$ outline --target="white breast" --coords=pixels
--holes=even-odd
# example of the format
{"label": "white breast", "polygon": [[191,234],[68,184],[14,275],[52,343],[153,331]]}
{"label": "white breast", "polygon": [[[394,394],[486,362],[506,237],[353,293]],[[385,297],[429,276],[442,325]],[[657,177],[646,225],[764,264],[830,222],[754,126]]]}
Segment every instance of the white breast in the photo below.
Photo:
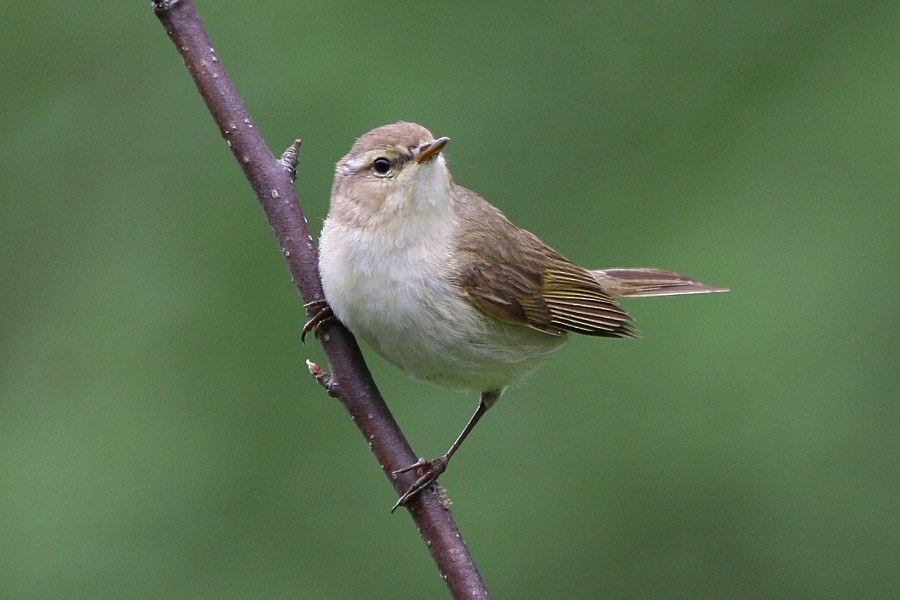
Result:
{"label": "white breast", "polygon": [[335,315],[352,331],[385,358],[414,377],[447,387],[480,391],[505,388],[537,368],[544,359],[562,346],[565,340],[533,331],[523,326],[501,323],[479,312],[452,280],[454,242],[457,223],[445,194],[443,202],[429,202],[427,198],[417,198],[415,210],[406,210],[390,219],[381,219],[377,227],[331,216],[325,222],[320,242],[320,268],[325,295]]}

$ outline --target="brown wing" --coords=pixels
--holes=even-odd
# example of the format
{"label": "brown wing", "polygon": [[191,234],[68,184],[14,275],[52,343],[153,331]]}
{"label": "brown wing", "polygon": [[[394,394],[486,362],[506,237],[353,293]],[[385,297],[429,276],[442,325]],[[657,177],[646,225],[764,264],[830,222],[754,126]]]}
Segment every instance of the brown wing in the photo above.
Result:
{"label": "brown wing", "polygon": [[459,283],[476,306],[485,313],[506,322],[521,324],[551,335],[560,336],[568,332],[607,337],[638,337],[631,325],[631,318],[603,290],[590,272],[568,260],[531,233],[516,227],[491,205],[478,203],[461,228],[460,243],[457,251]]}
{"label": "brown wing", "polygon": [[551,313],[553,324],[566,330],[588,335],[608,337],[639,337],[631,324],[632,318],[612,300],[602,289],[594,277],[585,269],[572,263],[560,255],[552,259],[542,273],[543,279],[542,296]]}

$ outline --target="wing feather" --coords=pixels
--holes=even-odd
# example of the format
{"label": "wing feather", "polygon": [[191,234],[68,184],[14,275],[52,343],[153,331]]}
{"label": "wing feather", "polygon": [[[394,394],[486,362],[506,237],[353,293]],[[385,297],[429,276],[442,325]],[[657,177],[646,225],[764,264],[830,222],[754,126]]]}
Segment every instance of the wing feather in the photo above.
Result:
{"label": "wing feather", "polygon": [[455,258],[460,286],[479,310],[502,321],[524,325],[551,335],[559,336],[569,332],[606,337],[638,337],[631,323],[632,319],[603,289],[591,272],[571,262],[534,235],[512,224],[495,208],[469,190],[456,186],[461,201],[467,204],[466,216],[460,224],[460,239]]}

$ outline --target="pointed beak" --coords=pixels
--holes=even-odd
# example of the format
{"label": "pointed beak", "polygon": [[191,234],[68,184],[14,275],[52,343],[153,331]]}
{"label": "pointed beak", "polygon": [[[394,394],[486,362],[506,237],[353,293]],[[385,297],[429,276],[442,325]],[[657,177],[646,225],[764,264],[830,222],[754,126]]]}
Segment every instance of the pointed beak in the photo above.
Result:
{"label": "pointed beak", "polygon": [[417,154],[415,158],[415,162],[420,164],[428,161],[436,157],[442,149],[451,139],[447,137],[441,137],[424,144],[419,147]]}

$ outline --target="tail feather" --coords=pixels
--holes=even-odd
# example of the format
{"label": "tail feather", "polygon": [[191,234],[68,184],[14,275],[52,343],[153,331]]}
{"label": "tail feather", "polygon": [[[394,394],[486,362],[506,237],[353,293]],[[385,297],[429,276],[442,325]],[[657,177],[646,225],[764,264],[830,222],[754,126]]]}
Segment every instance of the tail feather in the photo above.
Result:
{"label": "tail feather", "polygon": [[729,291],[729,289],[709,286],[670,271],[653,268],[632,268],[630,269],[617,269],[595,270],[591,272],[604,289],[613,299],[692,294],[712,293]]}

